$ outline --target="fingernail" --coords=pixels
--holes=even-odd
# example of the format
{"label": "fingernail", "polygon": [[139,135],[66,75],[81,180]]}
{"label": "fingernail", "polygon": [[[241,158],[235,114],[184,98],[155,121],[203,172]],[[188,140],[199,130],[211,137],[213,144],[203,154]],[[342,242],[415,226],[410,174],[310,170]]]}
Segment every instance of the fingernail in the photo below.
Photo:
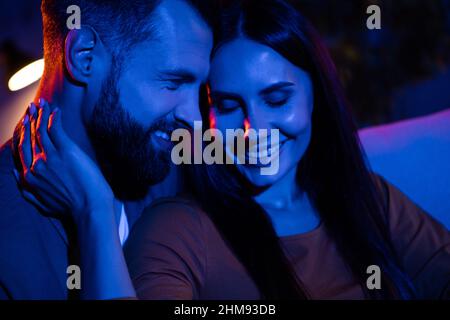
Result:
{"label": "fingernail", "polygon": [[20,180],[19,177],[18,171],[15,169],[13,169],[13,172],[16,179],[18,182]]}
{"label": "fingernail", "polygon": [[29,116],[27,115],[25,115],[23,119],[23,124],[26,125],[28,124],[29,120]]}
{"label": "fingernail", "polygon": [[31,103],[29,107],[29,112],[32,117],[35,113],[36,111],[36,105],[33,103]]}
{"label": "fingernail", "polygon": [[46,100],[43,98],[39,98],[38,102],[39,102],[40,107],[44,107],[45,103],[46,105]]}

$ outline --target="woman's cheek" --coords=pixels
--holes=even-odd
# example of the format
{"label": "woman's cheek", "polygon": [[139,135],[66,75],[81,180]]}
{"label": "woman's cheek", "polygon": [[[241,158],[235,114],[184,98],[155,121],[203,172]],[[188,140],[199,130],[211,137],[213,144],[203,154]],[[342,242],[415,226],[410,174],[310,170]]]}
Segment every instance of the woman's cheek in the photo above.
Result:
{"label": "woman's cheek", "polygon": [[311,111],[310,113],[311,108],[308,107],[308,105],[303,103],[302,105],[298,105],[287,110],[283,113],[280,112],[280,120],[279,127],[282,131],[291,136],[296,136],[303,133],[307,129],[308,129],[311,123]]}

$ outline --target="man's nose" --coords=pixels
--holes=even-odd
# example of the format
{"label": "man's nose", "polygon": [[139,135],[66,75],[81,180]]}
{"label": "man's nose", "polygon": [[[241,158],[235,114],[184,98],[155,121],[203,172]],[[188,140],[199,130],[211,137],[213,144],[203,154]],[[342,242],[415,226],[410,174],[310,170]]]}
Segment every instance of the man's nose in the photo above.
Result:
{"label": "man's nose", "polygon": [[174,117],[176,122],[187,128],[192,129],[194,128],[194,121],[202,121],[201,117],[199,103],[199,91],[191,94],[180,104],[175,108],[174,113]]}

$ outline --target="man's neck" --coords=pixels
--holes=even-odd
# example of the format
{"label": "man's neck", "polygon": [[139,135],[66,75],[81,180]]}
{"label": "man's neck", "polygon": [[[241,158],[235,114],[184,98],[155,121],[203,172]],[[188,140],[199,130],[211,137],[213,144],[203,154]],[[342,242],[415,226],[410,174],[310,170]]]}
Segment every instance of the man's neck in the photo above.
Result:
{"label": "man's neck", "polygon": [[62,75],[55,74],[50,77],[46,77],[46,79],[41,81],[41,83],[35,97],[35,102],[37,102],[39,98],[44,98],[49,102],[52,109],[57,107],[61,110],[62,124],[66,133],[72,140],[76,144],[96,163],[95,153],[87,133],[82,116],[83,95],[79,93],[81,89],[70,84],[68,82]]}

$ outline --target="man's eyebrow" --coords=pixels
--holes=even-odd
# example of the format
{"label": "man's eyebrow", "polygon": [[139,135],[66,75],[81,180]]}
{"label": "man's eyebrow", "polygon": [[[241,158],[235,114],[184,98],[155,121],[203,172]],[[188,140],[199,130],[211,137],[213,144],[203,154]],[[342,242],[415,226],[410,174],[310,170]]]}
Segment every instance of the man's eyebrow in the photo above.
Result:
{"label": "man's eyebrow", "polygon": [[159,74],[164,77],[170,77],[174,78],[188,82],[195,82],[197,78],[194,73],[188,70],[184,69],[166,69],[168,70],[163,70],[159,71]]}
{"label": "man's eyebrow", "polygon": [[287,82],[283,81],[284,82],[279,82],[271,85],[260,91],[260,95],[265,95],[277,90],[282,89],[288,87],[294,86],[295,84],[291,82]]}

